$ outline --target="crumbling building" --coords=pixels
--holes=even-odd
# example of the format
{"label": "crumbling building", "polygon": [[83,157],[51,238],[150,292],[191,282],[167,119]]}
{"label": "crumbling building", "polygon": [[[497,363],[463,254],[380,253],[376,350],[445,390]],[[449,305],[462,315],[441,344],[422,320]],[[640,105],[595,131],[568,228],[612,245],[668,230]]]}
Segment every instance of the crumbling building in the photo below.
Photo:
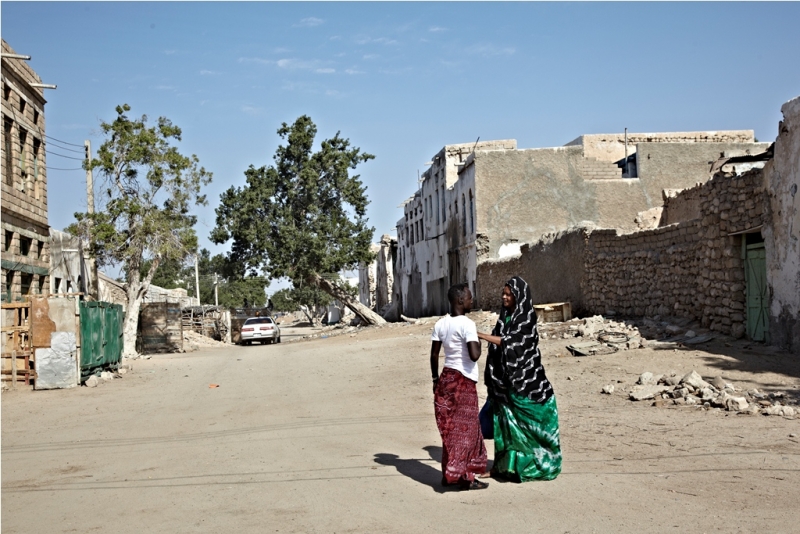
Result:
{"label": "crumbling building", "polygon": [[412,316],[443,314],[447,311],[446,291],[453,283],[469,283],[478,307],[492,306],[492,289],[480,285],[479,268],[485,263],[519,254],[521,245],[582,223],[629,231],[636,229],[638,212],[659,207],[664,189],[682,189],[708,181],[710,164],[722,157],[740,156],[763,152],[769,144],[755,142],[752,130],[734,131],[611,134],[584,135],[562,147],[527,149],[518,149],[514,140],[492,141],[445,146],[434,158],[429,169],[423,174],[419,190],[403,205],[404,215],[397,225],[398,245],[396,276],[403,313]]}

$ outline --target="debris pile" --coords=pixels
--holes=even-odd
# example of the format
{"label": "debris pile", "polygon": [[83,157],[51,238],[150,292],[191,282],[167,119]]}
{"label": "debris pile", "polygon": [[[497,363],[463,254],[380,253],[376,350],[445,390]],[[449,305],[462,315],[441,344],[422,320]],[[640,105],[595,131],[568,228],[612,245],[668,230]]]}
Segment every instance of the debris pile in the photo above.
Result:
{"label": "debris pile", "polygon": [[191,352],[203,349],[203,348],[226,347],[229,345],[223,341],[218,341],[189,329],[183,329],[183,352]]}
{"label": "debris pile", "polygon": [[120,378],[127,373],[132,371],[132,366],[129,364],[121,364],[115,371],[103,370],[88,377],[83,383],[87,387],[93,388],[99,386],[105,382]]}
{"label": "debris pile", "polygon": [[[700,374],[693,370],[683,376],[674,371],[661,375],[654,375],[650,372],[644,372],[628,393],[628,397],[634,401],[653,400],[653,406],[692,406],[708,409],[714,408],[738,413],[772,415],[791,417],[800,414],[794,405],[796,401],[787,397],[784,392],[762,393],[758,389],[740,390],[719,375],[709,382],[703,379]],[[613,394],[615,385],[607,385],[602,388],[602,393]]]}

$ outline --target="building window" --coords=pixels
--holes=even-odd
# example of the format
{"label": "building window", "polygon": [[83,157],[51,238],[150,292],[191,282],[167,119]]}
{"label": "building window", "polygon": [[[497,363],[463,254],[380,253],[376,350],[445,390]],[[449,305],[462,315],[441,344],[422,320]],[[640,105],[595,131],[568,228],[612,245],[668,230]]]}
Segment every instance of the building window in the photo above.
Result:
{"label": "building window", "polygon": [[420,221],[420,240],[424,240],[425,239],[424,234],[424,222],[422,221]]}
{"label": "building window", "polygon": [[19,241],[19,254],[23,256],[28,256],[30,251],[33,239],[24,236],[20,236]]}
{"label": "building window", "polygon": [[37,244],[36,253],[36,258],[38,259],[42,259],[42,254],[44,247],[44,242],[40,240],[38,240],[36,244]]}
{"label": "building window", "polygon": [[39,111],[35,109],[34,108],[33,115],[33,123],[36,125],[38,125],[39,119]]}
{"label": "building window", "polygon": [[26,273],[21,273],[21,295],[27,295],[31,294],[31,290],[33,282],[33,275]]}
{"label": "building window", "polygon": [[55,277],[54,280],[54,287],[52,288],[51,289],[53,293],[57,293],[61,292],[61,278]]}
{"label": "building window", "polygon": [[14,181],[14,175],[12,167],[13,158],[12,153],[12,144],[11,139],[12,123],[9,119],[4,119],[4,143],[6,179],[6,184],[13,187]]}
{"label": "building window", "polygon": [[39,178],[39,157],[41,142],[39,139],[34,138],[33,143],[33,178],[34,182],[35,198],[38,199],[40,198]]}
{"label": "building window", "polygon": [[441,208],[442,214],[442,221],[445,222],[446,220],[446,199],[445,188],[443,185],[442,190]]}
{"label": "building window", "polygon": [[469,194],[469,207],[470,229],[470,234],[475,233],[474,218],[474,203],[472,191],[470,189]]}
{"label": "building window", "polygon": [[467,219],[466,215],[467,207],[465,200],[465,195],[462,194],[462,235],[466,237],[467,227]]}
{"label": "building window", "polygon": [[39,296],[44,294],[44,289],[46,277],[42,275],[39,275],[38,284],[38,292]]}
{"label": "building window", "polygon": [[7,302],[11,302],[12,289],[15,271],[10,270],[6,272],[5,283],[4,300]]}
{"label": "building window", "polygon": [[5,231],[5,238],[4,251],[7,252],[10,250],[13,242],[14,233],[11,231],[6,230],[8,231]]}
{"label": "building window", "polygon": [[27,175],[26,160],[26,153],[27,131],[21,128],[18,128],[19,132],[19,166],[21,179],[20,190],[24,191],[25,189]]}
{"label": "building window", "polygon": [[4,100],[8,101],[10,99],[11,89],[9,85],[5,84],[4,85]]}
{"label": "building window", "polygon": [[426,274],[429,275],[430,275],[430,261],[426,261]]}
{"label": "building window", "polygon": [[27,103],[25,99],[20,97],[19,105],[19,109],[21,114],[24,115]]}
{"label": "building window", "polygon": [[439,225],[440,223],[440,215],[438,207],[440,206],[439,197],[439,192],[438,188],[435,192],[435,200],[436,210],[435,208],[436,214],[436,224]]}

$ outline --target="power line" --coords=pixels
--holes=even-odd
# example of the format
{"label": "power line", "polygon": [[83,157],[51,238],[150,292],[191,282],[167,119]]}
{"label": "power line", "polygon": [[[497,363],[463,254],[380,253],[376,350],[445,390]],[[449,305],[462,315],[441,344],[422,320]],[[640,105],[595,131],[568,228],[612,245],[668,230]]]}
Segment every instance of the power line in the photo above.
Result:
{"label": "power line", "polygon": [[49,136],[45,134],[45,137],[54,141],[62,143],[68,145],[83,148],[84,145],[79,144],[75,144],[60,140],[56,138]]}
{"label": "power line", "polygon": [[50,151],[45,152],[49,155],[53,155],[68,159],[77,160],[79,161],[83,161],[87,158],[79,158],[63,155],[56,152]]}
{"label": "power line", "polygon": [[49,166],[45,168],[48,170],[55,170],[68,171],[79,170],[83,170],[83,168],[82,167],[76,168],[65,168],[49,167]]}
{"label": "power line", "polygon": [[58,144],[50,142],[45,142],[44,145],[46,146],[52,143],[54,147],[59,149],[81,154],[85,152],[85,150],[80,150],[66,147],[60,146]]}

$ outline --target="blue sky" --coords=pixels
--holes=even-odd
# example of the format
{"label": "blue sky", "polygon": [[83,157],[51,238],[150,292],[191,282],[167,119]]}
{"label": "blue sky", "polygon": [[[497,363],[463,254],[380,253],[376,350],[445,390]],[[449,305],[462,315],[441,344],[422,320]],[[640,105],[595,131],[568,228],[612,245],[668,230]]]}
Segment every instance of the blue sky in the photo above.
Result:
{"label": "blue sky", "polygon": [[[800,94],[800,4],[796,3],[412,3],[220,3],[2,2],[2,36],[20,53],[32,55],[31,65],[45,82],[59,85],[46,93],[47,135],[79,146],[86,138],[99,147],[99,120],[112,120],[116,104],[130,103],[133,115],[166,116],[183,129],[182,152],[197,154],[202,164],[215,174],[207,207],[198,209],[200,243],[217,253],[226,249],[208,242],[218,195],[231,185],[242,185],[244,169],[270,163],[279,140],[275,130],[305,113],[318,125],[320,139],[340,133],[377,158],[359,168],[372,202],[367,213],[377,235],[393,232],[402,211],[396,207],[416,190],[417,171],[445,144],[514,137],[521,148],[563,145],[583,133],[621,132],[754,129],[760,141],[774,141],[782,103]],[[49,170],[50,225],[62,229],[86,206],[84,172]],[[48,167],[75,168],[80,163],[49,154]]]}

